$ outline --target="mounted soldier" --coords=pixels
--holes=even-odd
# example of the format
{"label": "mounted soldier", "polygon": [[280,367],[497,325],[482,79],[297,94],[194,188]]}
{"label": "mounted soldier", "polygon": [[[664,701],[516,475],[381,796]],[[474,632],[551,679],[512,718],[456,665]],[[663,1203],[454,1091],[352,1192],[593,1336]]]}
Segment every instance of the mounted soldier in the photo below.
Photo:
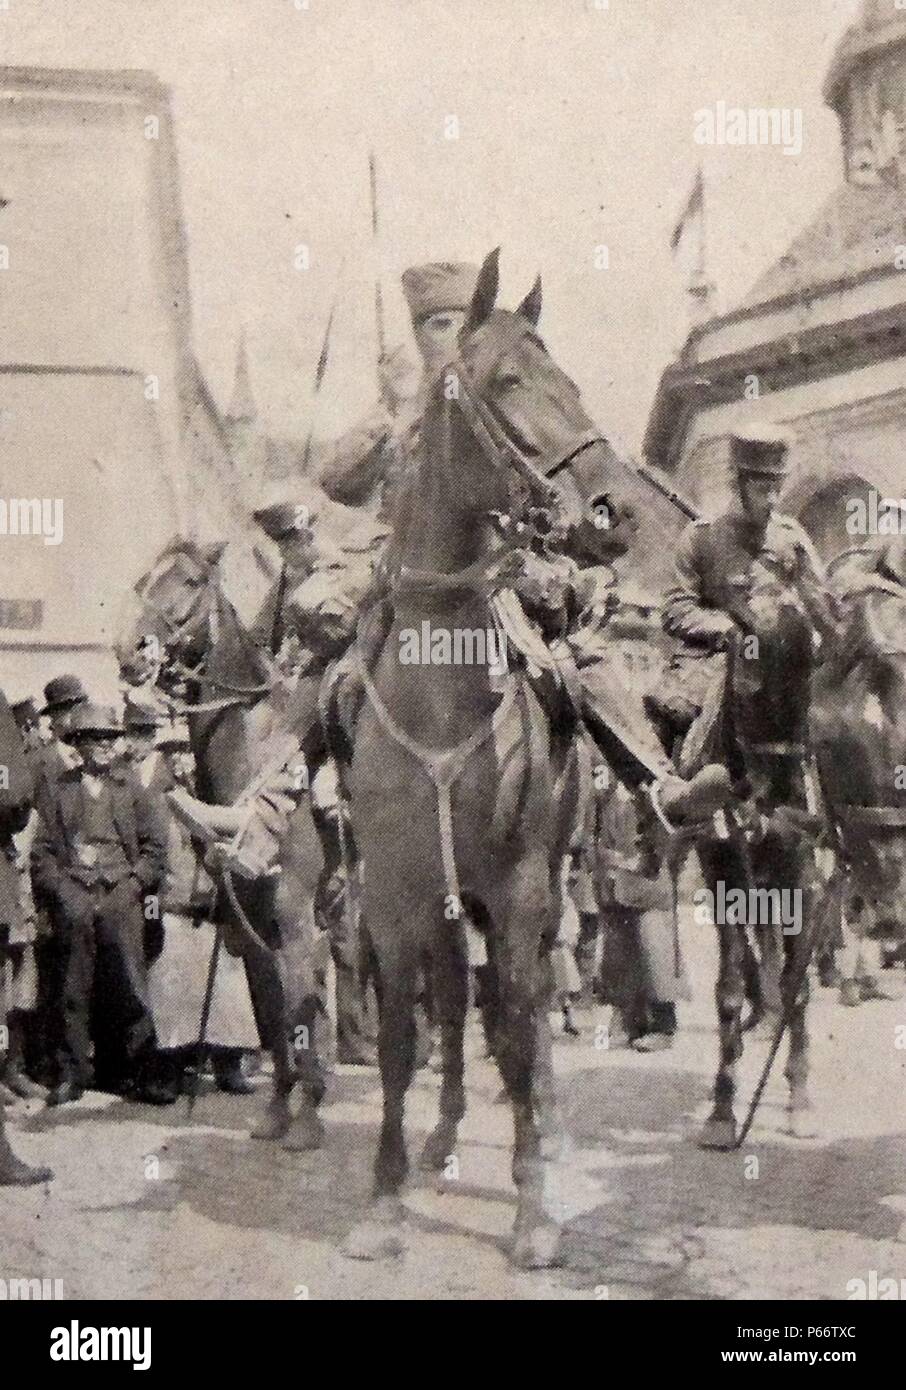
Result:
{"label": "mounted soldier", "polygon": [[[691,526],[680,543],[674,584],[667,592],[661,620],[667,633],[680,639],[695,662],[718,657],[713,675],[701,682],[701,711],[683,743],[679,765],[686,770],[716,759],[726,767],[741,801],[701,830],[695,840],[704,876],[703,914],[718,930],[720,961],[716,992],[720,1030],[720,1058],[712,1111],[699,1140],[707,1148],[733,1148],[749,1130],[760,1087],[740,1135],[734,1113],[737,1068],[743,1049],[742,1005],[746,986],[772,1040],[771,1060],[789,1028],[790,1047],[786,1067],[791,1132],[810,1133],[806,1015],[809,959],[827,924],[827,912],[814,906],[833,861],[814,855],[827,826],[810,740],[809,719],[813,670],[833,646],[838,630],[836,607],[811,542],[798,523],[775,509],[787,472],[788,437],[785,432],[760,428],[731,436],[731,463],[736,476],[737,504],[722,516]],[[785,890],[798,916],[788,922],[779,906]],[[731,893],[737,906],[725,906],[724,893]]]}
{"label": "mounted soldier", "polygon": [[[502,597],[499,616],[505,632],[527,661],[559,713],[573,706],[562,727],[570,739],[580,710],[604,755],[632,786],[662,783],[678,816],[685,796],[640,696],[615,675],[600,636],[614,574],[605,561],[629,548],[635,527],[631,503],[600,491],[601,450],[617,474],[621,468],[607,442],[592,431],[566,459],[556,457],[551,472],[563,500],[561,525],[548,527],[524,548],[513,576],[511,598]],[[479,270],[470,263],[443,261],[408,268],[401,277],[421,362],[421,378],[413,394],[398,350],[381,360],[382,406],[338,441],[319,481],[331,499],[390,519],[405,502],[405,484],[419,463],[421,413],[429,386],[453,357],[475,293]],[[253,627],[258,641],[275,653],[288,638],[308,648],[323,646],[323,670],[351,644],[360,611],[381,597],[394,560],[386,552],[370,589],[325,535],[311,506],[285,499],[257,510],[254,518],[280,551],[283,567]],[[281,817],[299,791],[299,778],[281,772],[271,787],[258,787],[227,811],[181,797],[179,811],[200,833],[242,835],[248,862],[237,861],[236,869],[247,874],[274,860]],[[561,406],[552,399],[550,424],[521,421],[520,446],[529,457],[548,457],[546,427],[555,438]],[[376,601],[370,620],[358,624],[365,647],[379,644],[390,614]],[[535,324],[542,308],[538,282],[524,303],[523,312]],[[354,676],[340,697],[341,705],[358,703],[347,687],[358,685]],[[710,788],[705,797],[722,796],[724,790]]]}
{"label": "mounted soldier", "polygon": [[400,481],[410,473],[419,447],[419,429],[427,388],[456,350],[457,336],[464,323],[478,277],[478,267],[465,262],[439,262],[408,268],[400,278],[410,314],[422,372],[415,387],[411,384],[413,372],[399,347],[382,358],[378,365],[381,399],[372,414],[338,440],[319,480],[331,498],[349,505],[365,508],[388,520],[391,516]]}
{"label": "mounted soldier", "polygon": [[[795,519],[775,510],[788,470],[789,433],[782,429],[760,425],[736,431],[730,438],[730,461],[737,495],[730,509],[715,519],[695,521],[682,536],[676,559],[675,580],[665,595],[661,621],[667,634],[681,642],[667,676],[668,695],[658,702],[674,732],[687,735],[679,761],[687,768],[715,756],[727,650],[756,629],[748,604],[761,562],[792,585],[811,618],[815,631],[827,634],[833,630],[835,614],[820,561],[808,535]],[[746,957],[747,988],[757,996],[758,1012],[768,1014],[767,1030],[781,1011],[779,943],[771,932],[760,936],[762,954],[759,966],[751,955]]]}
{"label": "mounted soldier", "polygon": [[835,613],[825,582],[823,568],[808,534],[795,519],[775,510],[788,470],[789,432],[772,427],[757,426],[736,431],[730,438],[731,464],[735,477],[736,499],[730,510],[715,519],[696,520],[683,535],[676,558],[675,580],[664,596],[663,629],[682,644],[674,659],[673,673],[688,696],[687,726],[698,712],[723,665],[712,658],[723,655],[736,635],[753,630],[746,610],[756,561],[764,561],[794,585],[818,632],[826,634],[834,631]]}

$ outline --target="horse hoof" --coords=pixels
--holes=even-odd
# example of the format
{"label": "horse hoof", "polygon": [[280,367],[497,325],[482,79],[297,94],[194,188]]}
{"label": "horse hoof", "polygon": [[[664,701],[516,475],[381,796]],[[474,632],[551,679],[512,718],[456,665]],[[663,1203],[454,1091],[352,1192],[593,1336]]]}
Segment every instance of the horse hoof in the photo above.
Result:
{"label": "horse hoof", "polygon": [[454,1154],[456,1142],[456,1128],[440,1123],[428,1137],[423,1148],[419,1165],[422,1171],[431,1172],[438,1172],[443,1171],[450,1157]]}
{"label": "horse hoof", "polygon": [[525,1271],[540,1270],[556,1267],[559,1262],[560,1228],[555,1222],[541,1219],[515,1234],[512,1251],[512,1262],[518,1268]]}
{"label": "horse hoof", "polygon": [[348,1258],[365,1261],[375,1261],[397,1258],[405,1252],[402,1205],[395,1199],[378,1199],[367,1216],[353,1227],[342,1246],[343,1254]]}
{"label": "horse hoof", "polygon": [[711,1117],[706,1122],[698,1138],[698,1144],[699,1148],[723,1151],[729,1151],[735,1148],[737,1137],[737,1130],[735,1118],[722,1119]]}
{"label": "horse hoof", "polygon": [[324,1127],[322,1122],[313,1110],[305,1110],[291,1120],[282,1142],[282,1148],[289,1152],[306,1152],[320,1149],[324,1139]]}
{"label": "horse hoof", "polygon": [[270,1101],[267,1106],[261,1118],[252,1128],[250,1132],[250,1137],[257,1140],[274,1141],[284,1138],[287,1134],[290,1128],[292,1118],[288,1106],[285,1102],[278,1102]]}

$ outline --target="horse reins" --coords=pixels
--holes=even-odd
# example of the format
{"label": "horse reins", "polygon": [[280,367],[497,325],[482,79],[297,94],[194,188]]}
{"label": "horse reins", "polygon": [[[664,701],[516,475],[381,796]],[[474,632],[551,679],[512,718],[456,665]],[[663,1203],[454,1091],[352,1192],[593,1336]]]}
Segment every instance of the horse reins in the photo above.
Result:
{"label": "horse reins", "polygon": [[[378,692],[361,652],[355,651],[357,669],[368,700],[381,727],[390,738],[414,757],[426,772],[436,792],[440,850],[448,903],[456,906],[455,918],[461,914],[461,892],[456,862],[451,792],[472,756],[498,730],[513,709],[521,687],[515,682],[509,682],[496,709],[468,736],[452,747],[439,748],[414,739],[397,723]],[[475,393],[463,361],[457,357],[442,372],[454,375],[458,388],[454,398],[482,452],[499,474],[512,466],[525,482],[549,504],[562,505],[562,489],[545,477],[507,434],[489,406]],[[416,590],[448,592],[466,588],[488,596],[499,572],[520,545],[513,539],[505,548],[453,572],[432,571],[401,565],[394,586],[395,593]],[[582,439],[564,463],[595,439]],[[454,402],[447,398],[448,410]]]}

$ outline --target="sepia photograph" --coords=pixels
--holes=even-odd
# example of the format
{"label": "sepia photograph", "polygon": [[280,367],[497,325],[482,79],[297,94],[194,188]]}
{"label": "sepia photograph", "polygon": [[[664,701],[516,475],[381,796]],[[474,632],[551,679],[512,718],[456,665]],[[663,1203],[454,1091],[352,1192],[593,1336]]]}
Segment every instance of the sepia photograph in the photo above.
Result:
{"label": "sepia photograph", "polygon": [[[690,1315],[707,1364],[859,1364],[867,1348],[854,1304],[906,1300],[906,0],[0,0],[0,1305],[26,1322],[29,1364],[110,1362],[161,1370],[180,1310],[254,1300],[275,1336],[305,1315],[287,1302],[566,1302],[595,1304],[614,1345],[646,1335],[622,1314],[671,1306],[664,1356]],[[880,1309],[870,1344],[893,1333]]]}

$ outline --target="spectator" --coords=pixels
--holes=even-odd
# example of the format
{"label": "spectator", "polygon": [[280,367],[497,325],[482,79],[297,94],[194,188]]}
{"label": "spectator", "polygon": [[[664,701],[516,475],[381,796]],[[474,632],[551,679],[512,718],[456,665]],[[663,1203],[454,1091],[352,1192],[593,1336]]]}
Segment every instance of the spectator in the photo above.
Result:
{"label": "spectator", "polygon": [[145,904],[157,894],[165,867],[166,843],[155,799],[114,762],[122,728],[112,710],[85,703],[73,712],[64,738],[78,750],[82,766],[63,773],[42,798],[33,854],[34,884],[52,910],[63,967],[62,1010],[56,1021],[56,1082],[47,1103],[54,1106],[77,1100],[91,1081],[91,1037],[94,1030],[97,1060],[101,1052],[99,1028],[91,1029],[93,1016],[104,1036],[105,1084],[132,1099],[163,1104],[167,1098],[150,1076],[154,1052],[154,1031],[149,1004],[144,944]]}

